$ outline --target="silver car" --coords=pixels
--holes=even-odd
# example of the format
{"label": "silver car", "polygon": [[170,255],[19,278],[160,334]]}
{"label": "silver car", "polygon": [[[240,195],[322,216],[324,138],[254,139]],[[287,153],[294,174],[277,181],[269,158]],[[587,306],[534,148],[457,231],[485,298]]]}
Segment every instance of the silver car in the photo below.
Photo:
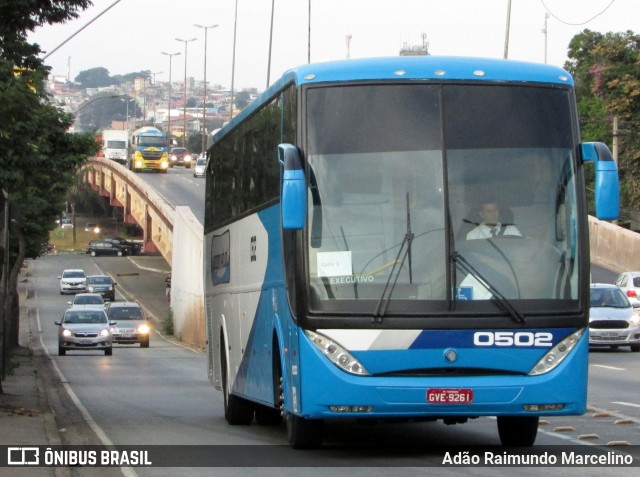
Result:
{"label": "silver car", "polygon": [[148,321],[142,308],[138,303],[132,302],[111,302],[107,309],[107,314],[110,320],[117,322],[117,326],[112,327],[113,342],[121,344],[140,344],[140,348],[149,348],[149,337],[151,329]]}
{"label": "silver car", "polygon": [[195,177],[205,177],[206,171],[206,157],[200,156],[199,155],[196,161],[193,173],[194,178]]}
{"label": "silver car", "polygon": [[590,346],[608,346],[615,348],[622,346],[629,346],[633,352],[640,352],[640,317],[625,295],[616,285],[608,284],[592,284],[590,290],[589,341]]}
{"label": "silver car", "polygon": [[75,295],[73,300],[68,302],[68,305],[75,307],[82,307],[105,306],[105,302],[103,298],[100,294],[96,293],[80,293]]}
{"label": "silver car", "polygon": [[60,294],[84,292],[86,289],[86,282],[87,278],[84,270],[80,269],[67,269],[63,271],[62,275],[58,277],[60,281]]}
{"label": "silver car", "polygon": [[64,356],[69,350],[100,351],[104,351],[104,354],[108,356],[112,355],[112,338],[111,327],[117,324],[109,321],[103,305],[96,306],[83,306],[79,307],[73,306],[67,309],[61,321],[57,321],[54,323],[60,327],[58,337],[58,356]]}

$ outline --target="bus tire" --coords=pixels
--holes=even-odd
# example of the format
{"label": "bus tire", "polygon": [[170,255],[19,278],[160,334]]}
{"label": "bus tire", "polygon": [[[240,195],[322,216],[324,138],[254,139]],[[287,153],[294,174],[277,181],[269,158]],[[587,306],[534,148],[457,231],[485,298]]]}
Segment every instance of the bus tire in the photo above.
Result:
{"label": "bus tire", "polygon": [[230,390],[227,366],[226,347],[222,338],[221,341],[221,364],[225,420],[231,425],[250,425],[254,416],[254,404],[238,396],[231,394]]}
{"label": "bus tire", "polygon": [[537,434],[539,419],[537,416],[530,417],[516,416],[498,416],[497,421],[499,436],[503,446],[512,447],[529,447],[534,444]]}
{"label": "bus tire", "polygon": [[265,426],[273,426],[279,424],[282,420],[281,413],[279,409],[273,408],[265,405],[257,404],[255,408],[255,416],[257,424]]}
{"label": "bus tire", "polygon": [[323,421],[316,419],[308,419],[291,414],[286,414],[287,433],[288,441],[290,446],[295,449],[312,449],[321,446],[323,435]]}

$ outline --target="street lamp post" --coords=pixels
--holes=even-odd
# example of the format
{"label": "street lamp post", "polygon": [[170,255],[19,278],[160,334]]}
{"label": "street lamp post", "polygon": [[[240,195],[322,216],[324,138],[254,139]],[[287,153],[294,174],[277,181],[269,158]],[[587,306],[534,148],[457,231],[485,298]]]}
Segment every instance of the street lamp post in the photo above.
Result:
{"label": "street lamp post", "polygon": [[126,98],[120,98],[120,101],[124,101],[126,104],[126,128],[128,132],[129,130],[129,123],[128,125],[129,119],[129,106],[130,98],[124,99]]}
{"label": "street lamp post", "polygon": [[164,55],[169,56],[169,82],[168,105],[168,134],[167,132],[168,149],[169,151],[169,147],[171,139],[171,88],[172,80],[171,76],[172,66],[172,57],[182,54],[179,52],[174,53],[160,52]]}
{"label": "street lamp post", "polygon": [[185,40],[179,38],[175,38],[176,42],[177,41],[183,42],[185,46],[184,69],[184,87],[183,110],[183,146],[187,148],[187,132],[186,123],[187,125],[186,116],[187,90],[187,51],[188,43],[196,40],[196,38]]}
{"label": "street lamp post", "polygon": [[202,132],[202,139],[201,154],[205,155],[206,147],[206,110],[207,88],[207,81],[206,77],[207,71],[207,35],[208,29],[214,28],[218,27],[218,24],[207,26],[203,26],[198,24],[194,24],[194,26],[204,29],[205,33],[205,37],[204,39],[205,43],[204,48],[204,78],[203,109]]}

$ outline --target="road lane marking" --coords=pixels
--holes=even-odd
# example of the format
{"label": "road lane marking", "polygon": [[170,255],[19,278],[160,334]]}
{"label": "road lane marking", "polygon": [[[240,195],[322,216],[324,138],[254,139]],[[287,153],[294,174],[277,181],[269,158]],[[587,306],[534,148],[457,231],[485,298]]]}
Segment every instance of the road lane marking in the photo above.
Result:
{"label": "road lane marking", "polygon": [[611,403],[625,406],[635,407],[640,408],[640,404],[631,403],[625,402],[613,402]]}
{"label": "road lane marking", "polygon": [[[66,378],[45,345],[42,332],[39,336],[39,342],[41,348],[51,363],[54,370],[58,376],[61,384],[89,426],[94,432],[103,444],[108,447],[115,447],[113,443],[103,430],[92,417],[89,411],[82,403],[69,384]],[[133,468],[129,467],[121,466],[120,470],[125,477],[139,477]],[[38,329],[41,329],[41,324],[39,312],[39,308],[36,306],[36,320]]]}
{"label": "road lane marking", "polygon": [[594,364],[590,365],[590,366],[602,368],[611,370],[620,371],[624,371],[628,370],[626,368],[622,368],[610,366]]}

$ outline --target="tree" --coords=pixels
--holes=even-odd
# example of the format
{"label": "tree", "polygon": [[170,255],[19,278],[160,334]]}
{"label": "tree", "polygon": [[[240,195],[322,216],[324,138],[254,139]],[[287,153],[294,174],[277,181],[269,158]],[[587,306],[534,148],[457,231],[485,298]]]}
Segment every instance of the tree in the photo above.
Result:
{"label": "tree", "polygon": [[[27,43],[27,33],[44,24],[60,23],[78,17],[78,12],[93,4],[85,0],[20,0],[0,4],[0,79],[0,201],[2,236],[8,239],[9,249],[4,239],[0,247],[0,258],[2,262],[2,283],[7,285],[8,292],[2,289],[0,317],[9,332],[2,338],[1,345],[17,346],[19,307],[19,298],[17,292],[17,279],[21,264],[26,256],[37,256],[54,223],[55,216],[60,212],[66,192],[73,180],[75,172],[88,156],[96,152],[98,145],[90,135],[73,135],[66,132],[73,122],[73,117],[48,103],[42,82],[49,70],[38,56],[42,53],[39,46]],[[2,360],[2,378],[7,364]],[[5,216],[7,210],[11,216]]]}
{"label": "tree", "polygon": [[75,81],[80,84],[81,88],[97,88],[111,86],[120,83],[109,75],[109,71],[103,67],[97,67],[80,72],[76,77]]}
{"label": "tree", "polygon": [[235,101],[236,108],[241,110],[243,109],[248,105],[250,97],[249,93],[245,91],[241,91],[237,93],[236,92]]}
{"label": "tree", "polygon": [[640,37],[631,31],[605,34],[584,30],[572,39],[569,46],[569,60],[564,67],[575,77],[583,140],[592,141],[601,141],[611,143],[613,131],[613,116],[618,118],[621,131],[619,138],[619,167],[621,174],[622,205],[629,208],[640,209],[640,137],[634,132],[640,121]]}

